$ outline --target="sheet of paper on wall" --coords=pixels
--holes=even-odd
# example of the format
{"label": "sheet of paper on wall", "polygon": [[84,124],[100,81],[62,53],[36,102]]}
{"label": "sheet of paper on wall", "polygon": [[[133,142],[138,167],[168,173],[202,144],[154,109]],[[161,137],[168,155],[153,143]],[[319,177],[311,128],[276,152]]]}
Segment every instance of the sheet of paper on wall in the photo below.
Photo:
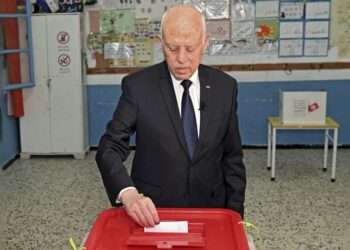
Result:
{"label": "sheet of paper on wall", "polygon": [[255,24],[255,30],[256,38],[259,39],[277,39],[279,34],[278,35],[279,30],[279,28],[278,30],[279,24],[278,19],[256,19]]}
{"label": "sheet of paper on wall", "polygon": [[302,56],[303,54],[303,39],[281,39],[279,43],[279,56],[285,57],[289,57]]}
{"label": "sheet of paper on wall", "polygon": [[206,23],[207,32],[211,35],[208,37],[212,40],[222,41],[229,40],[230,40],[230,21],[228,20],[208,20]]}
{"label": "sheet of paper on wall", "polygon": [[253,21],[239,21],[237,22],[232,22],[231,26],[232,30],[232,39],[235,40],[249,38],[251,38],[255,36],[255,22]]}
{"label": "sheet of paper on wall", "polygon": [[306,11],[305,18],[308,19],[329,19],[330,17],[330,1],[317,1],[313,2],[307,2],[306,4],[305,13]]}
{"label": "sheet of paper on wall", "polygon": [[233,47],[232,53],[235,55],[245,55],[252,54],[256,52],[257,46],[255,37],[248,37],[244,38],[236,39],[232,41]]}
{"label": "sheet of paper on wall", "polygon": [[229,18],[229,0],[206,0],[205,6],[206,5],[205,9],[205,13],[206,19],[224,19]]}
{"label": "sheet of paper on wall", "polygon": [[194,7],[200,12],[204,15],[205,15],[206,3],[206,1],[200,0],[183,0],[183,3],[186,4],[190,5]]}
{"label": "sheet of paper on wall", "polygon": [[304,44],[304,56],[327,56],[328,54],[328,46],[329,40],[327,39],[305,39]]}
{"label": "sheet of paper on wall", "polygon": [[141,43],[135,43],[135,65],[138,66],[145,66],[153,64],[153,43],[151,42],[145,42]]}
{"label": "sheet of paper on wall", "polygon": [[181,4],[182,2],[182,0],[165,0],[166,4],[166,9],[168,9],[175,5]]}
{"label": "sheet of paper on wall", "polygon": [[304,25],[303,21],[291,21],[285,22],[281,21],[280,24],[279,37],[282,38],[302,38],[303,36],[303,29]]}
{"label": "sheet of paper on wall", "polygon": [[167,7],[167,2],[164,0],[137,0],[135,6],[135,12],[136,18],[161,18],[164,12],[166,11]]}
{"label": "sheet of paper on wall", "polygon": [[104,46],[104,59],[113,59],[117,57],[118,51],[120,48],[120,43],[105,43]]}
{"label": "sheet of paper on wall", "polygon": [[135,32],[135,15],[134,11],[130,10],[102,10],[100,14],[100,33],[105,34],[112,33],[116,34],[131,33]]}
{"label": "sheet of paper on wall", "polygon": [[247,2],[241,1],[237,3],[234,1],[232,1],[231,12],[231,17],[232,21],[241,21],[254,20],[255,16],[255,4],[251,2]]}
{"label": "sheet of paper on wall", "polygon": [[152,42],[153,48],[153,63],[159,63],[163,61],[164,60],[164,56],[159,42],[154,42],[153,44]]}
{"label": "sheet of paper on wall", "polygon": [[255,54],[268,55],[277,55],[278,49],[278,39],[257,39],[256,41],[256,45]]}
{"label": "sheet of paper on wall", "polygon": [[277,0],[270,0],[264,1],[258,0],[260,1],[256,1],[256,18],[268,18],[279,17],[279,1]]}
{"label": "sheet of paper on wall", "polygon": [[329,21],[309,21],[305,22],[305,38],[328,38],[329,36]]}
{"label": "sheet of paper on wall", "polygon": [[112,0],[115,2],[117,9],[134,9],[135,7],[135,0]]}
{"label": "sheet of paper on wall", "polygon": [[105,43],[104,46],[104,59],[111,59],[111,67],[122,66],[133,66],[135,62],[135,47],[134,43]]}
{"label": "sheet of paper on wall", "polygon": [[113,10],[118,9],[118,5],[117,5],[119,0],[98,0],[98,3],[101,9],[104,10]]}
{"label": "sheet of paper on wall", "polygon": [[136,19],[135,22],[136,29],[134,35],[136,43],[137,42],[158,41],[158,37],[160,34],[160,26],[161,20],[159,19],[153,20],[155,19]]}
{"label": "sheet of paper on wall", "polygon": [[216,41],[209,45],[209,55],[212,56],[233,55],[232,54],[233,44],[229,41],[224,41],[220,42]]}
{"label": "sheet of paper on wall", "polygon": [[100,29],[99,29],[101,34],[113,33],[114,31],[114,24],[116,20],[116,16],[115,18],[116,12],[114,11],[106,10],[102,10],[100,13]]}
{"label": "sheet of paper on wall", "polygon": [[280,2],[280,19],[302,19],[304,15],[304,2]]}
{"label": "sheet of paper on wall", "polygon": [[114,24],[114,33],[117,34],[131,33],[135,32],[135,12],[132,10],[117,10],[116,13],[116,21]]}

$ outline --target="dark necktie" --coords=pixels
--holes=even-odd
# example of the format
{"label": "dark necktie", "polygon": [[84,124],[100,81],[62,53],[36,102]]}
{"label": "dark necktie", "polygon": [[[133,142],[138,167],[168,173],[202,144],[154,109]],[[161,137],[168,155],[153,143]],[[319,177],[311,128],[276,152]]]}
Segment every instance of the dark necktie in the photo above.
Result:
{"label": "dark necktie", "polygon": [[198,142],[198,137],[196,121],[193,105],[189,92],[189,88],[192,83],[190,80],[185,80],[181,82],[181,84],[184,88],[183,96],[182,97],[182,107],[181,112],[183,128],[187,145],[190,156],[191,160],[192,159]]}

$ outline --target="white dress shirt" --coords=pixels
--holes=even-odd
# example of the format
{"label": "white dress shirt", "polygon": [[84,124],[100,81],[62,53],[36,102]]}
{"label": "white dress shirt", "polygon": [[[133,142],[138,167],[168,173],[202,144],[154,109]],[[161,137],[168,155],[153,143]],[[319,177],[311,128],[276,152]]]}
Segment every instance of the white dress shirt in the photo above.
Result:
{"label": "white dress shirt", "polygon": [[[194,109],[197,127],[198,138],[199,137],[200,127],[200,84],[198,74],[198,68],[189,79],[192,83],[189,89],[189,91],[191,99]],[[182,80],[178,80],[170,73],[175,92],[176,97],[180,114],[181,116],[182,97],[184,90],[183,86],[181,84]]]}

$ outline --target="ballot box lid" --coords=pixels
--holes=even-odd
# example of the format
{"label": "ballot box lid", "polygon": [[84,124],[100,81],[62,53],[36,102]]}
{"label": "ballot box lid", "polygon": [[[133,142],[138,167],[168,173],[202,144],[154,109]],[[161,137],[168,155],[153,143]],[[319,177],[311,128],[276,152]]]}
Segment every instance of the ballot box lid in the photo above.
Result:
{"label": "ballot box lid", "polygon": [[149,250],[153,249],[196,250],[249,250],[243,224],[238,222],[242,221],[239,214],[231,210],[226,209],[202,208],[198,209],[192,208],[158,208],[157,210],[161,221],[188,221],[188,233],[155,233],[146,232],[129,218],[123,208],[110,208],[100,213],[95,222],[84,245],[87,250],[110,250],[115,249],[124,250]]}

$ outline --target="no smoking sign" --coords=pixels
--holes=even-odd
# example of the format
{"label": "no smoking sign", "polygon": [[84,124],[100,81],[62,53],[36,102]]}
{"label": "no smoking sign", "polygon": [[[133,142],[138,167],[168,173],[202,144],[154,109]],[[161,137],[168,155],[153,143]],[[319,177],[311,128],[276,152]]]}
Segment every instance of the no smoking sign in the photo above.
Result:
{"label": "no smoking sign", "polygon": [[65,54],[61,54],[58,58],[58,62],[60,66],[65,67],[66,67],[70,64],[71,60],[69,56],[70,55]]}

